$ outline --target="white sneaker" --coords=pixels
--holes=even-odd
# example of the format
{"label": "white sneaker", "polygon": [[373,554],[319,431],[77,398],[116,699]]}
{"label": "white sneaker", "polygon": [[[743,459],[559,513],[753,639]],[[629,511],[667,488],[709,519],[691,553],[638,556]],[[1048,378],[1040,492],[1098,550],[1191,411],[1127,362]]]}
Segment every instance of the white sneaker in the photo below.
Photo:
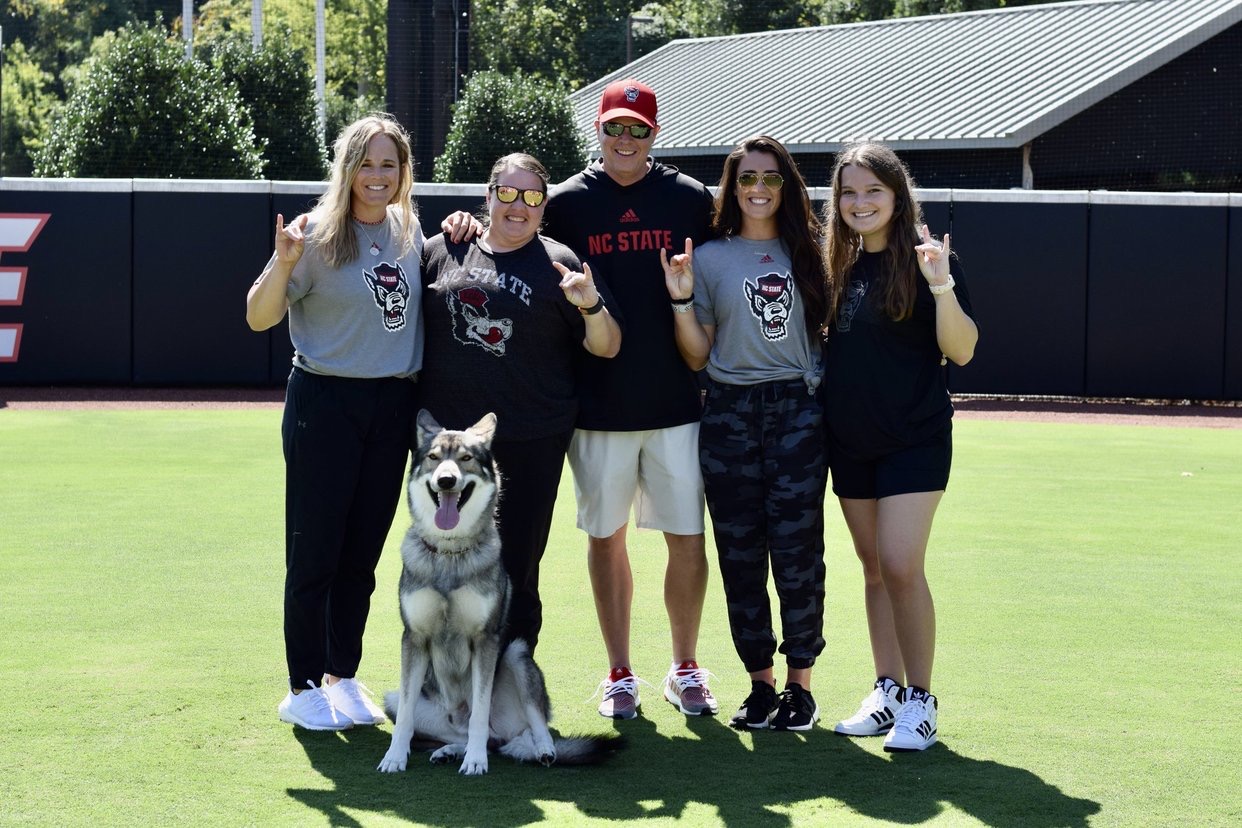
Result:
{"label": "white sneaker", "polygon": [[889,678],[884,677],[877,680],[870,695],[862,700],[859,710],[851,717],[837,723],[834,727],[835,732],[852,736],[874,736],[883,734],[889,731],[903,707],[901,686]]}
{"label": "white sneaker", "polygon": [[348,729],[353,726],[353,721],[337,711],[322,688],[317,687],[308,679],[308,689],[295,694],[291,690],[278,706],[278,713],[281,720],[309,730],[328,731]]}
{"label": "white sneaker", "polygon": [[342,715],[357,725],[371,725],[386,722],[387,717],[383,710],[374,703],[369,696],[369,689],[353,678],[347,678],[330,685],[325,681],[322,687],[333,707]]}
{"label": "white sneaker", "polygon": [[937,741],[937,728],[936,724],[938,703],[936,696],[907,688],[904,704],[883,744],[884,751],[920,751],[929,747]]}

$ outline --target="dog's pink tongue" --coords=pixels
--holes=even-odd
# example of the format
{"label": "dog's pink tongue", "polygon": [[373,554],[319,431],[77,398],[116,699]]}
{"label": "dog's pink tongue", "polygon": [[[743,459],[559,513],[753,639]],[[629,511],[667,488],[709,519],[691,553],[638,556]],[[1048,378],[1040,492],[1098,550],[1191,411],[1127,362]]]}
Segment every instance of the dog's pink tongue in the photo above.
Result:
{"label": "dog's pink tongue", "polygon": [[442,491],[439,496],[440,502],[435,515],[435,525],[442,530],[451,530],[458,525],[460,518],[457,506],[459,494],[456,492]]}

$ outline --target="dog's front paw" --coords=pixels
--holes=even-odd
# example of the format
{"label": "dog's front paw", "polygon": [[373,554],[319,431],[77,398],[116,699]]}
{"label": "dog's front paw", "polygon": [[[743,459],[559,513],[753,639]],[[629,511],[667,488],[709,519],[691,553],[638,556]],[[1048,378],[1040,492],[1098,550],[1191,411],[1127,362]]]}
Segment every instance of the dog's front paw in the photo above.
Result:
{"label": "dog's front paw", "polygon": [[386,773],[395,773],[405,771],[407,767],[408,751],[403,751],[398,748],[390,748],[378,766],[378,771]]}
{"label": "dog's front paw", "polygon": [[462,763],[459,772],[464,775],[482,775],[488,773],[488,761],[486,753],[481,757],[473,757],[468,752],[466,757]]}
{"label": "dog's front paw", "polygon": [[553,740],[549,733],[534,737],[536,760],[544,766],[550,766],[556,762],[557,755]]}
{"label": "dog's front paw", "polygon": [[447,764],[461,758],[465,752],[464,745],[458,744],[446,744],[432,753],[429,760],[434,764]]}

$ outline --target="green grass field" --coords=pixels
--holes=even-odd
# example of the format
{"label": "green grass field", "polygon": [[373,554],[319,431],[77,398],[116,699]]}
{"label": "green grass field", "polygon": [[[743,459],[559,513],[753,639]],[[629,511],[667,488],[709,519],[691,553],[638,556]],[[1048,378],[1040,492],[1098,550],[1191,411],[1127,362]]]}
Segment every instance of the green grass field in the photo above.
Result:
{"label": "green grass field", "polygon": [[[413,757],[408,773],[389,777],[373,770],[387,747],[389,725],[334,734],[296,732],[275,716],[286,682],[281,638],[282,488],[278,411],[0,411],[0,674],[5,678],[0,733],[0,825],[363,825],[498,826],[603,824],[766,826],[814,825],[1189,826],[1242,825],[1242,701],[1242,430],[964,421],[957,423],[954,477],[934,529],[928,561],[940,627],[937,667],[941,743],[922,755],[885,755],[878,739],[850,740],[829,732],[833,721],[852,712],[871,682],[859,570],[834,504],[829,503],[827,648],[816,669],[814,690],[825,721],[809,734],[734,733],[719,719],[687,720],[646,687],[642,718],[615,724],[596,715],[590,697],[606,666],[586,579],[583,538],[573,525],[573,490],[567,473],[542,580],[546,618],[539,654],[561,732],[624,732],[628,749],[605,768],[536,768],[493,757],[490,775],[471,779]],[[661,600],[663,545],[658,534],[634,533],[636,670],[655,685],[668,667],[668,639]],[[381,564],[360,679],[378,692],[397,686],[400,627],[395,598],[403,507]],[[749,688],[729,641],[719,583],[713,573],[699,652],[724,710],[732,712]]]}

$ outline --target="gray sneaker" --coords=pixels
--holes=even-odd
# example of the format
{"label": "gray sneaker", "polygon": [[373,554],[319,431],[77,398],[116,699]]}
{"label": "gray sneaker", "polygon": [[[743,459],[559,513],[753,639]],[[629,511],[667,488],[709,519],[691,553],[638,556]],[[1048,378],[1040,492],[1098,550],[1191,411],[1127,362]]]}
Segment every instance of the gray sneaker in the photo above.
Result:
{"label": "gray sneaker", "polygon": [[708,671],[699,667],[694,660],[682,662],[667,674],[664,684],[664,695],[667,701],[675,706],[685,715],[715,715],[718,711],[718,704],[707,685]]}

